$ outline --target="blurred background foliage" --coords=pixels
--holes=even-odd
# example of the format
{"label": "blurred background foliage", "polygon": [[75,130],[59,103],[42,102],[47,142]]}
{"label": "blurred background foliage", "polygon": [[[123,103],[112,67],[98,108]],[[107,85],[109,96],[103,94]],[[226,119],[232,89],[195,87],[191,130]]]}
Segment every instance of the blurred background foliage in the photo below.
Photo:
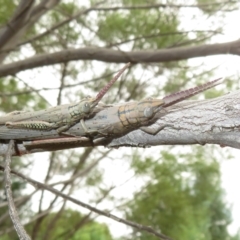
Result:
{"label": "blurred background foliage", "polygon": [[[221,185],[220,159],[231,157],[227,154],[219,153],[215,147],[171,147],[163,146],[155,155],[144,149],[133,150],[120,148],[117,152],[101,148],[90,148],[50,153],[48,156],[39,154],[13,159],[12,168],[35,178],[32,174],[39,165],[36,161],[43,161],[45,168],[41,169],[42,182],[55,183],[55,187],[67,194],[104,208],[108,211],[116,210],[120,215],[132,221],[149,226],[175,239],[202,239],[235,240],[240,239],[239,233],[232,237],[227,230],[232,221],[230,205],[225,201],[224,192]],[[190,1],[168,1],[168,6],[156,7],[155,5],[164,2],[155,0],[147,1],[136,0],[92,1],[62,0],[58,5],[41,17],[39,21],[30,27],[13,50],[9,51],[3,63],[15,62],[37,54],[50,53],[66,49],[92,46],[131,51],[140,50],[172,48],[178,46],[190,46],[208,43],[215,37],[221,34],[227,13],[233,11],[236,7],[235,1],[212,1],[200,0],[191,2],[195,7],[182,7],[178,5],[187,5]],[[75,101],[85,96],[88,92],[95,95],[101,87],[105,85],[120,66],[116,64],[102,63],[95,61],[75,61],[62,64],[30,70],[0,79],[0,109],[2,113],[17,110],[40,110],[53,105]],[[117,239],[118,234],[105,224],[99,223],[95,215],[69,205],[63,200],[36,189],[27,188],[27,184],[20,179],[13,177],[13,189],[20,215],[32,239],[67,239],[104,240]],[[149,96],[160,97],[172,92],[208,81],[214,74],[215,70],[201,65],[193,67],[187,60],[176,62],[140,64],[127,71],[124,77],[116,84],[104,100],[107,103],[116,103],[121,101],[138,100]],[[125,167],[141,183],[126,197],[113,194],[119,184],[114,183],[114,173],[110,182],[104,175],[115,167],[115,161],[123,161]],[[17,239],[8,215],[5,192],[0,190],[0,239]],[[19,1],[0,0],[0,25],[6,24],[10,19]],[[125,232],[121,232],[119,239],[157,239],[152,235],[127,228]],[[190,28],[183,14],[193,8],[192,21],[206,22],[206,29]],[[213,89],[206,93],[205,97],[215,97],[225,92]],[[123,169],[122,184],[129,184]],[[123,6],[118,8],[105,10],[113,6]],[[138,5],[149,5],[145,8],[139,8]],[[106,169],[106,162],[110,163]],[[93,9],[87,11],[92,5]],[[234,86],[228,85],[229,89]]]}

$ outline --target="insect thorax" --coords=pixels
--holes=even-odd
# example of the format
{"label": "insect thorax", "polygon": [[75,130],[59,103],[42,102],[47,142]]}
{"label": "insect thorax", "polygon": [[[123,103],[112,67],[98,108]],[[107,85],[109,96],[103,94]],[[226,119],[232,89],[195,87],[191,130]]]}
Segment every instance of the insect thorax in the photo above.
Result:
{"label": "insect thorax", "polygon": [[76,119],[76,120],[84,118],[84,117],[89,115],[91,111],[91,109],[90,105],[88,101],[82,101],[76,104],[70,105],[68,108],[69,115],[71,119]]}

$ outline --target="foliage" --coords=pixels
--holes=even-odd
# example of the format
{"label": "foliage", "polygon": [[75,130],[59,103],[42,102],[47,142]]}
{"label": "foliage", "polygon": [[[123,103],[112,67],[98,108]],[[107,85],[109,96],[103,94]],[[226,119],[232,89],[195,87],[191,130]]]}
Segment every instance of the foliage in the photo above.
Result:
{"label": "foliage", "polygon": [[15,11],[16,5],[14,2],[15,1],[10,1],[0,0],[0,6],[1,4],[0,13],[0,23],[1,25],[5,23],[7,23],[8,20],[9,22],[9,18],[13,13]]}
{"label": "foliage", "polygon": [[[44,219],[39,227],[39,231],[33,238],[37,240],[43,239],[47,239],[51,240],[56,239],[63,240],[67,239],[72,240],[79,240],[77,239],[86,240],[111,240],[112,238],[106,225],[95,222],[88,219],[86,220],[79,212],[67,209],[58,213],[52,213],[48,215]],[[3,239],[6,240],[10,239],[13,240],[19,238],[14,234],[10,234],[7,236],[3,236]],[[34,223],[26,226],[26,228],[29,233],[33,233],[34,227]]]}
{"label": "foliage", "polygon": [[[220,10],[236,6],[230,1],[223,6],[216,0],[206,7],[201,4],[209,4],[207,0],[196,0],[195,5],[200,4],[198,8],[189,6],[185,8],[170,6],[184,3],[191,5],[186,1],[166,1],[169,6],[153,7],[163,1],[123,0],[115,0],[110,3],[95,1],[71,1],[62,1],[55,7],[46,12],[36,23],[31,25],[17,43],[13,50],[9,50],[2,64],[12,63],[27,58],[74,48],[101,47],[122,51],[170,49],[174,47],[187,47],[207,43],[221,32],[226,13]],[[144,159],[135,154],[131,169],[140,178],[150,179],[149,183],[142,187],[133,197],[131,202],[124,205],[124,211],[129,219],[142,224],[151,225],[155,230],[159,230],[175,239],[239,239],[239,236],[231,237],[226,230],[231,222],[230,210],[224,199],[224,193],[221,187],[219,164],[214,150],[204,147],[192,149],[189,153],[182,154],[174,148],[159,153],[160,157],[157,161],[151,156]],[[186,61],[159,62],[134,66],[114,87],[105,102],[115,103],[119,101],[139,100],[149,95],[159,97],[186,87],[187,83],[194,87],[196,82],[205,82],[214,74],[212,70],[194,68]],[[117,206],[119,198],[108,195],[112,182],[104,183],[104,171],[95,165],[95,160],[105,158],[108,151],[90,148],[82,150],[66,151],[54,153],[47,158],[48,168],[41,169],[44,182],[48,184],[54,182],[56,187],[70,195],[79,189],[85,193],[81,198],[90,193],[87,201],[96,204],[105,200],[112,200]],[[27,231],[36,239],[60,239],[107,240],[112,238],[106,225],[98,223],[76,211],[70,210],[62,203],[62,209],[57,212],[53,208],[59,204],[57,197],[52,200],[42,192],[39,201],[31,200],[33,204],[38,204],[37,211],[32,213],[31,204],[26,201],[18,206],[22,219],[28,222]],[[112,63],[100,63],[96,61],[74,61],[34,70],[27,73],[46,77],[45,72],[53,75],[57,88],[55,96],[57,103],[75,101],[91,92],[94,96],[120,66],[113,61]],[[1,111],[6,112],[25,109],[44,109],[47,105],[42,91],[38,91],[32,83],[26,84],[16,73],[0,79],[0,95]],[[0,0],[0,23],[3,27],[10,19],[20,1]],[[12,167],[25,174],[30,175],[28,167],[35,163],[36,159],[24,160],[14,159]],[[7,217],[7,206],[0,207],[0,230],[4,231],[13,225]],[[205,22],[211,29],[202,29],[185,21],[183,12],[194,12],[192,21],[198,18],[198,22]],[[20,180],[14,178],[13,183],[14,197],[24,196],[22,191],[27,185]],[[133,231],[131,235],[122,237],[134,239],[156,239],[148,234]],[[1,235],[1,240],[17,239],[16,234],[12,232],[8,235]],[[96,8],[116,6],[120,6],[120,9],[100,10]],[[207,93],[206,97],[217,96],[217,91],[213,90]],[[4,192],[0,191],[1,202],[7,202]],[[46,205],[49,213],[41,217]],[[148,8],[136,8],[140,5],[153,5]],[[87,4],[95,8],[86,12]],[[57,183],[69,179],[69,182]],[[72,17],[79,12],[77,18]],[[134,6],[131,10],[128,6]]]}
{"label": "foliage", "polygon": [[[143,176],[147,176],[152,179],[140,189],[135,195],[132,202],[129,207],[128,217],[131,221],[135,221],[145,225],[149,225],[174,239],[179,239],[179,235],[183,239],[233,239],[229,234],[227,228],[231,222],[231,211],[224,200],[224,192],[221,186],[221,179],[219,163],[214,156],[214,152],[212,148],[206,147],[204,153],[200,147],[193,147],[194,155],[191,153],[179,154],[178,156],[166,151],[162,151],[158,160],[150,158],[142,159],[135,156],[135,160],[132,165],[139,177]],[[157,239],[144,233],[133,232],[133,239],[140,235],[139,239]]]}
{"label": "foliage", "polygon": [[8,78],[3,81],[4,80],[0,80],[0,96],[1,110],[5,112],[11,112],[17,110],[23,110],[23,106],[26,110],[28,104],[34,102],[34,106],[33,109],[37,110],[41,109],[46,108],[47,104],[46,103],[42,98],[37,95],[36,95],[31,91],[29,91],[27,87],[23,88],[19,91],[18,81],[15,80],[17,79],[12,78]]}

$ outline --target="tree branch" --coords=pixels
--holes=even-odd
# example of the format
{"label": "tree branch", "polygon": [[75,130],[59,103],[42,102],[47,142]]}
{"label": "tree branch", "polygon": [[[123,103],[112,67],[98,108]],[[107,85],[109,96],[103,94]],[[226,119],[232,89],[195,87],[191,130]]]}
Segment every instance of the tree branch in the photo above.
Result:
{"label": "tree branch", "polygon": [[7,199],[8,200],[9,214],[14,226],[17,233],[20,239],[29,240],[31,240],[21,223],[18,215],[17,210],[15,206],[12,194],[11,185],[11,176],[10,171],[11,173],[10,167],[11,161],[12,149],[14,145],[14,140],[10,140],[8,146],[8,147],[5,158],[5,168],[4,172],[5,178],[4,177],[5,183],[5,187]]}
{"label": "tree branch", "polygon": [[[56,195],[61,197],[65,200],[68,200],[91,211],[107,217],[119,222],[120,222],[137,229],[141,231],[144,231],[152,234],[162,239],[168,240],[172,240],[169,237],[155,231],[155,230],[148,226],[146,226],[133,222],[120,218],[108,212],[100,210],[74,198],[70,197],[70,196],[63,193],[50,186],[37,181],[30,178],[20,173],[13,170],[10,172],[20,177],[25,180],[29,183],[33,185],[35,187],[46,190]],[[0,170],[4,170],[2,166],[0,166]]]}
{"label": "tree branch", "polygon": [[31,38],[32,39],[25,40],[19,43],[18,46],[25,45],[23,44],[34,42],[35,40],[39,40],[41,38],[50,34],[57,29],[58,29],[66,24],[67,24],[73,20],[78,18],[82,15],[86,15],[88,13],[92,11],[92,9],[96,7],[101,4],[105,2],[104,1],[100,1],[96,3],[92,7],[82,10],[79,11],[75,14],[62,21],[59,22],[47,30],[42,33]]}
{"label": "tree branch", "polygon": [[158,126],[167,126],[154,136],[146,133],[140,130],[136,130],[131,132],[125,136],[113,139],[107,147],[132,146],[140,146],[144,147],[162,145],[183,145],[198,144],[202,145],[209,144],[216,144],[222,146],[222,147],[227,146],[240,149],[240,95],[240,91],[238,91],[227,95],[213,99],[200,101],[185,101],[170,107],[167,113],[158,113],[156,122],[149,127],[154,128]]}
{"label": "tree branch", "polygon": [[138,50],[129,52],[110,49],[105,48],[89,47],[82,48],[76,49],[70,49],[57,52],[38,55],[27,59],[0,66],[0,78],[8,75],[13,75],[21,71],[38,67],[47,66],[54,64],[64,63],[69,61],[78,60],[96,60],[105,62],[118,63],[125,63],[130,62],[137,63],[164,62],[184,60],[192,58],[215,55],[223,54],[227,54],[240,55],[240,40],[230,42],[217,44],[207,44],[197,46],[185,47],[178,47],[169,49],[149,50]]}
{"label": "tree branch", "polygon": [[59,0],[42,0],[38,5],[34,6],[35,1],[31,0],[22,0],[17,9],[16,12],[8,24],[1,29],[0,34],[0,50],[1,48],[0,57],[0,63],[4,60],[8,53],[7,49],[14,49],[22,38],[22,37],[31,26],[37,22],[40,18],[42,16],[48,11],[58,4]]}
{"label": "tree branch", "polygon": [[11,38],[19,32],[23,24],[24,25],[28,19],[33,6],[34,2],[33,0],[22,0],[19,4],[11,20],[6,25],[6,26],[1,29],[0,36],[0,44],[2,50],[7,42],[8,43]]}
{"label": "tree branch", "polygon": [[183,8],[201,8],[205,10],[211,9],[214,6],[220,6],[231,3],[233,4],[238,2],[236,1],[223,1],[221,2],[215,2],[200,4],[169,4],[171,3],[165,4],[154,4],[140,5],[136,5],[128,6],[130,5],[111,7],[92,7],[92,12],[93,10],[98,11],[110,11],[127,10],[131,10],[148,9],[146,10],[157,8],[155,9],[162,8],[178,8],[176,9]]}
{"label": "tree branch", "polygon": [[105,132],[106,136],[95,133],[90,134],[95,138],[94,142],[87,136],[81,124],[76,124],[67,132],[77,137],[61,137],[55,130],[49,131],[41,131],[25,129],[9,129],[4,126],[0,127],[0,137],[1,141],[0,148],[0,154],[2,155],[6,153],[7,146],[6,139],[14,139],[18,140],[14,155],[28,154],[34,152],[49,151],[53,151],[71,148],[95,146],[103,145],[109,147],[132,146],[141,147],[163,145],[208,144],[215,144],[223,146],[227,146],[240,149],[240,90],[227,95],[210,100],[198,101],[185,101],[160,111],[152,122],[148,123],[150,128],[154,128],[157,126],[167,126],[156,135],[152,135],[144,132],[140,129],[128,128],[130,129],[123,128],[122,137],[118,134],[113,134],[112,131],[120,122],[117,112],[119,107],[128,103],[125,103],[106,108],[100,111],[92,118],[85,121],[86,126],[90,130],[94,129],[100,132]]}

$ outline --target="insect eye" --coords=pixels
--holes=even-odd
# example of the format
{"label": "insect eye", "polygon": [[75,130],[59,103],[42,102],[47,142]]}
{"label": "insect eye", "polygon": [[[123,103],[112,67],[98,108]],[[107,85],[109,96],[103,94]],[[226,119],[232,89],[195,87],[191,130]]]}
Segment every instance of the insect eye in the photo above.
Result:
{"label": "insect eye", "polygon": [[144,109],[144,116],[148,118],[153,116],[153,109],[149,107],[148,107]]}
{"label": "insect eye", "polygon": [[83,105],[82,110],[84,113],[89,113],[90,111],[90,104],[87,102],[86,101]]}

